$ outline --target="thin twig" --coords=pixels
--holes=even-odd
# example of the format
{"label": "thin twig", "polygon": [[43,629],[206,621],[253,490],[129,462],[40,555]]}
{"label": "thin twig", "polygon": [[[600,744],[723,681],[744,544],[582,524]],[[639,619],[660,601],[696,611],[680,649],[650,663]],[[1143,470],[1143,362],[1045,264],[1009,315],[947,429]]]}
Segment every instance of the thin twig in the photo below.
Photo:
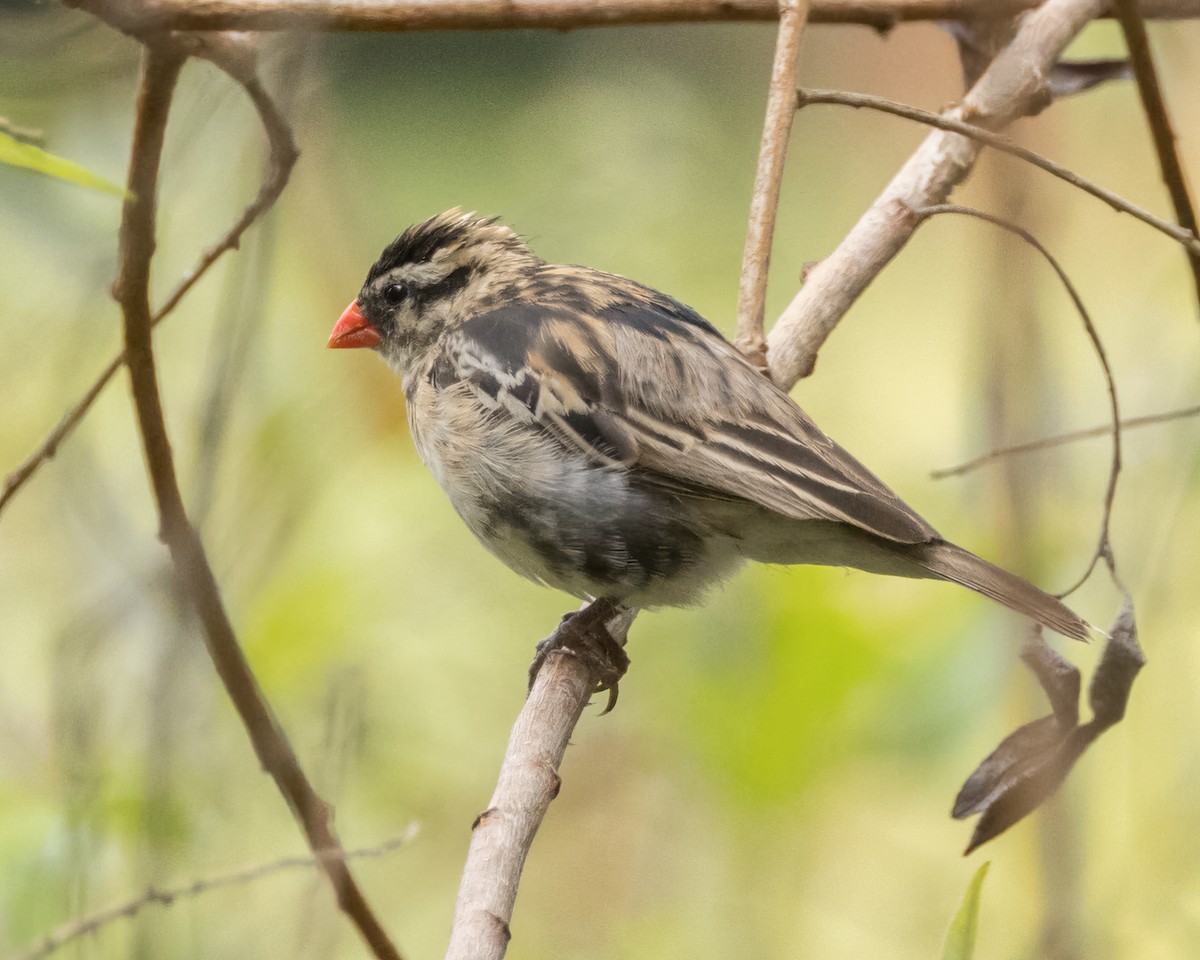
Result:
{"label": "thin twig", "polygon": [[1115,381],[1101,338],[1077,290],[1056,258],[1028,231],[1006,219],[974,208],[949,204],[940,204],[919,209],[913,212],[923,218],[940,214],[959,214],[983,220],[1019,237],[1039,252],[1051,266],[1064,286],[1081,318],[1102,369],[1109,398],[1111,420],[1108,431],[1112,438],[1112,453],[1109,477],[1105,496],[1098,544],[1082,576],[1077,582],[1057,596],[1063,598],[1075,591],[1086,581],[1100,559],[1112,557],[1109,533],[1111,516],[1122,464],[1122,425]]}
{"label": "thin twig", "polygon": [[[819,350],[842,317],[872,281],[910,239],[917,226],[912,210],[944,202],[954,188],[969,174],[982,147],[977,141],[958,133],[934,129],[929,134],[833,252],[810,269],[803,285],[771,330],[768,347],[772,379],[785,389],[813,371]],[[1001,50],[951,116],[995,131],[1046,102],[1047,78],[1070,40],[1104,9],[1104,0],[1049,0],[1022,18],[1010,43]]]}
{"label": "thin twig", "polygon": [[[519,28],[559,30],[647,23],[765,21],[778,18],[778,0],[255,0],[253,0],[143,0],[115,5],[125,20],[124,29],[135,31],[175,29],[212,30],[271,30],[294,29],[349,31],[398,31]],[[981,17],[1011,17],[1037,8],[1043,0],[811,0],[811,20],[815,23],[862,24],[885,32],[901,22],[939,20],[971,20]],[[1147,17],[1170,19],[1200,16],[1200,0],[1141,0],[1141,8]]]}
{"label": "thin twig", "polygon": [[123,352],[110,362],[81,398],[71,407],[41,444],[17,467],[7,475],[4,487],[0,494],[0,511],[40,466],[46,461],[53,458],[59,445],[70,433],[87,412],[117,371],[122,366],[125,356]]}
{"label": "thin twig", "polygon": [[[270,773],[291,808],[314,852],[337,851],[342,849],[332,826],[330,808],[314,791],[264,697],[238,643],[204,548],[186,513],[179,487],[160,397],[151,336],[152,320],[148,295],[150,264],[155,246],[155,211],[158,173],[167,118],[178,73],[187,54],[170,36],[146,40],[146,58],[138,97],[126,202],[122,218],[118,276],[113,289],[124,319],[126,360],[140,432],[160,522],[160,537],[167,545],[180,588],[198,612],[208,653],[245,726],[262,767]],[[337,902],[379,960],[397,960],[401,957],[370,908],[343,858],[321,857],[321,865],[335,891]]]}
{"label": "thin twig", "polygon": [[[1179,155],[1175,137],[1148,39],[1145,22],[1135,0],[1114,0],[1113,8],[1124,34],[1138,88],[1140,98],[1151,130],[1163,180],[1167,187],[1179,224],[1194,234],[1198,233],[1196,215]],[[1198,298],[1200,298],[1200,253],[1193,251],[1189,259]]]}
{"label": "thin twig", "polygon": [[1117,211],[1126,213],[1157,230],[1182,245],[1194,255],[1200,256],[1200,240],[1192,230],[1158,217],[1114,192],[1039,154],[1015,143],[1004,136],[948,116],[932,113],[915,107],[872,95],[844,91],[801,89],[797,91],[797,107],[822,104],[840,105],[876,111],[911,120],[940,129],[964,135],[1033,165],[1099,199]]}
{"label": "thin twig", "polygon": [[775,52],[739,284],[736,343],[745,355],[765,373],[767,366],[763,320],[771,249],[779,203],[782,177],[795,108],[794,103],[795,78],[799,47],[809,10],[807,0],[780,0],[780,21]]}
{"label": "thin twig", "polygon": [[247,867],[162,890],[150,887],[142,895],[62,924],[35,944],[12,956],[7,960],[40,960],[79,938],[97,933],[114,921],[133,918],[145,908],[156,903],[167,907],[179,900],[193,898],[216,890],[253,883],[277,873],[294,869],[316,867],[324,860],[335,859],[347,861],[382,857],[410,843],[416,833],[416,825],[411,825],[404,833],[374,846],[347,851],[335,850],[278,859],[270,862]]}
{"label": "thin twig", "polygon": [[[151,322],[154,327],[168,316],[180,301],[223,254],[238,247],[245,231],[271,208],[285,187],[299,155],[288,123],[256,75],[240,76],[220,60],[210,57],[213,62],[242,86],[254,105],[267,136],[269,149],[268,170],[254,200],[218,241],[202,252],[197,262],[181,279],[154,313]],[[125,361],[123,350],[108,363],[85,393],[65,414],[38,447],[6,477],[4,487],[0,494],[0,511],[45,461],[53,458],[59,447],[83,418]]]}
{"label": "thin twig", "polygon": [[[1112,434],[1111,423],[1101,426],[1059,434],[1015,445],[998,448],[956,465],[931,471],[930,479],[938,480],[964,475],[990,463],[1010,456],[1039,451]],[[1123,431],[1192,417],[1200,416],[1200,405],[1152,415],[1123,419],[1120,426]]]}

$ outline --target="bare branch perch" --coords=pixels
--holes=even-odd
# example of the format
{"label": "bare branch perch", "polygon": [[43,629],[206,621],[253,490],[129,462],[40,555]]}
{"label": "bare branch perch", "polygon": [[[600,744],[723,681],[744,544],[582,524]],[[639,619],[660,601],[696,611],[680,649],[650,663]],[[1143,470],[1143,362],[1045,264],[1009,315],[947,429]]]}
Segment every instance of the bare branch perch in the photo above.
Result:
{"label": "bare branch perch", "polygon": [[[969,173],[982,146],[964,135],[939,130],[930,134],[835,250],[811,270],[802,288],[779,319],[769,337],[770,369],[775,382],[786,388],[812,372],[820,347],[855,300],[911,237],[920,220],[911,211],[941,203]],[[1025,113],[1046,94],[1046,78],[1069,41],[1105,8],[1104,0],[1050,0],[1023,18],[1012,41],[997,56],[951,116],[992,130],[1001,128]]]}
{"label": "bare branch perch", "polygon": [[[596,681],[583,659],[555,656],[539,676],[514,730],[491,804],[477,822],[463,878],[447,960],[501,960],[510,936],[509,925],[521,870],[530,841],[559,785],[557,769],[567,742]],[[908,239],[921,217],[903,202],[906,197],[944,196],[969,170],[980,146],[966,136],[938,131],[894,181],[905,189],[889,188],[839,250],[841,258],[837,265],[822,264],[830,290],[822,291],[827,298],[840,297],[825,314],[828,323],[821,340],[870,279]],[[1001,126],[1023,113],[1044,89],[1044,78],[1072,36],[1101,10],[1103,0],[1051,0],[1045,7],[1026,18],[1013,41],[997,58],[954,117],[959,121],[976,120],[986,126]],[[777,383],[793,384],[805,362],[788,326],[798,328],[803,309],[783,319],[772,334],[771,368]],[[842,269],[851,274],[849,293],[833,281]],[[822,288],[811,279],[801,293]],[[917,206],[934,205],[925,198]]]}
{"label": "bare branch perch", "polygon": [[[445,960],[502,960],[510,937],[509,924],[526,855],[551,801],[558,795],[561,780],[557,772],[571,735],[598,682],[585,658],[574,656],[567,650],[558,650],[546,659],[512,730],[496,788],[487,809],[476,819],[458,896],[453,929]],[[607,622],[608,632],[619,643],[623,643],[636,612],[626,610]]]}
{"label": "bare branch perch", "polygon": [[807,0],[780,0],[780,21],[753,194],[739,287],[736,343],[752,362],[766,372],[766,343],[763,330],[764,310],[772,242],[778,209],[784,165],[795,109],[794,96],[797,55],[808,12]]}
{"label": "bare branch perch", "polygon": [[[1135,0],[1114,0],[1114,10],[1124,33],[1140,96],[1151,130],[1163,178],[1171,198],[1179,224],[1193,233],[1197,234],[1197,220],[1182,164],[1177,150],[1176,141],[1150,47],[1144,20]],[[1200,256],[1194,250],[1189,260],[1198,297],[1200,297]]]}
{"label": "bare branch perch", "polygon": [[200,538],[188,519],[178,484],[160,397],[151,337],[152,321],[148,295],[150,264],[155,248],[156,199],[159,165],[173,90],[187,53],[176,37],[165,37],[146,42],[146,57],[138,96],[128,182],[129,197],[124,206],[120,237],[119,272],[113,289],[124,319],[125,353],[138,423],[160,522],[160,537],[168,547],[181,590],[198,612],[208,653],[245,726],[262,767],[270,773],[294,813],[335,892],[339,906],[380,960],[400,960],[400,955],[374,915],[345,862],[344,853],[332,827],[330,807],[315,793],[260,689],[238,643]]}
{"label": "bare branch perch", "polygon": [[149,888],[140,896],[63,924],[31,947],[13,956],[9,960],[40,960],[73,941],[94,934],[115,921],[134,917],[147,907],[156,904],[168,906],[179,900],[192,898],[218,889],[249,884],[285,870],[318,866],[323,859],[355,860],[381,857],[409,843],[415,835],[417,828],[413,824],[401,835],[374,846],[343,852],[335,851],[317,855],[289,857],[211,877],[199,879],[183,885],[163,890]]}
{"label": "bare branch perch", "polygon": [[[165,29],[236,30],[418,31],[423,30],[531,28],[564,30],[579,28],[653,23],[775,20],[779,15],[777,0],[144,0],[137,4],[119,4],[122,28],[133,32]],[[902,22],[1006,17],[1034,9],[1042,0],[811,0],[810,18],[813,23],[861,24],[885,31]],[[1188,18],[1200,16],[1200,0],[1141,0],[1143,15],[1154,18]]]}

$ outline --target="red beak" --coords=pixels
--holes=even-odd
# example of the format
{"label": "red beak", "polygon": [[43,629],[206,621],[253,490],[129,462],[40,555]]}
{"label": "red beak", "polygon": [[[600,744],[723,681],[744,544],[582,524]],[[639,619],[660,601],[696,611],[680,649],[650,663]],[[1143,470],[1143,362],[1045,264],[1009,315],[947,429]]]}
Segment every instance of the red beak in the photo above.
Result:
{"label": "red beak", "polygon": [[381,338],[378,332],[361,313],[356,299],[347,307],[338,320],[329,337],[327,344],[327,348],[375,348],[379,346]]}

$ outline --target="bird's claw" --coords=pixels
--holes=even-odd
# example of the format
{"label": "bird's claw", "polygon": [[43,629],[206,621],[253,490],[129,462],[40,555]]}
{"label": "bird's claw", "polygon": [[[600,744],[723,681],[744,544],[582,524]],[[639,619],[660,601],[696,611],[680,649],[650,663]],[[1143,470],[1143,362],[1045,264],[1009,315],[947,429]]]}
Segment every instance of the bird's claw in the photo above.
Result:
{"label": "bird's claw", "polygon": [[608,702],[601,715],[611,712],[617,702],[619,681],[628,669],[629,658],[623,647],[614,639],[606,624],[620,609],[619,605],[607,598],[599,598],[580,611],[565,615],[553,633],[538,644],[529,671],[528,689],[531,690],[540,671],[551,654],[560,652],[581,658],[587,665],[596,683],[595,692],[608,692]]}

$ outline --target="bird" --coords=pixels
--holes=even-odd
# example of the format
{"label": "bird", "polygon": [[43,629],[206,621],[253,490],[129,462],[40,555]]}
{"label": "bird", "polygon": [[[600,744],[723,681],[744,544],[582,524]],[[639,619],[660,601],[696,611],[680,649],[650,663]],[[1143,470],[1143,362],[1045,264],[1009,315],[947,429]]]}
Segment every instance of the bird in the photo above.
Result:
{"label": "bird", "polygon": [[515,572],[612,611],[692,605],[747,562],[841,566],[886,575],[947,581],[965,586],[1067,637],[1088,640],[1089,626],[1059,599],[948,540],[855,458],[821,431],[803,409],[695,310],[670,296],[628,278],[584,266],[549,264],[501,219],[466,213],[456,207],[406,229],[384,249],[328,337],[329,348],[374,348],[402,381],[410,430],[417,452],[476,539]]}

